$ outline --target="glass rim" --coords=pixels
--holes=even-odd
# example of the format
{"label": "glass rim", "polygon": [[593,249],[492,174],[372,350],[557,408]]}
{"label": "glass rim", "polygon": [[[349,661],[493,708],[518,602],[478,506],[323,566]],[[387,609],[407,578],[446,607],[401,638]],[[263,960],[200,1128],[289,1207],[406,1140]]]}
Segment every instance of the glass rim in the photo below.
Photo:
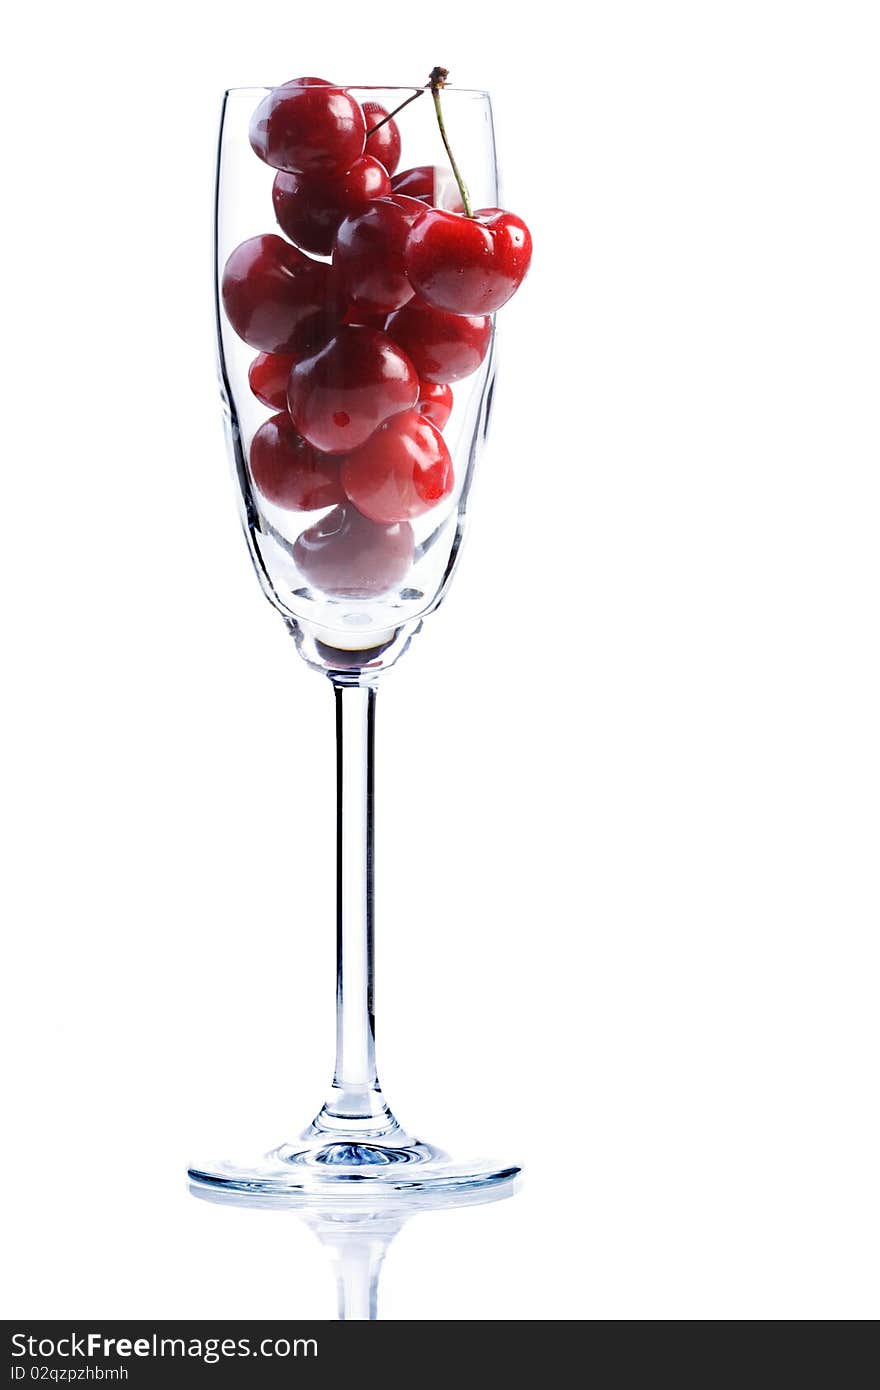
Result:
{"label": "glass rim", "polygon": [[[428,86],[404,86],[394,85],[384,86],[375,83],[365,84],[350,83],[342,85],[330,85],[325,90],[352,92],[394,92],[409,94],[429,90]],[[225,89],[226,96],[267,94],[286,84],[277,84],[277,86],[238,86]],[[451,85],[442,87],[443,97],[458,95],[489,98],[490,94],[486,89],[467,89]]]}

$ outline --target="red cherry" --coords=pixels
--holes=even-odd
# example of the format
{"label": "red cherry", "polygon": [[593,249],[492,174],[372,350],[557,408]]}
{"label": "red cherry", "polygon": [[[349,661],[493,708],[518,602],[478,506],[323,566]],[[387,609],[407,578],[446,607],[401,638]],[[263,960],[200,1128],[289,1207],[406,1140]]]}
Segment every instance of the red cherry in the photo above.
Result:
{"label": "red cherry", "polygon": [[419,412],[434,424],[436,428],[442,430],[447,423],[453,407],[453,394],[449,385],[437,383],[421,382],[417,407]]}
{"label": "red cherry", "polygon": [[389,419],[361,448],[342,460],[340,476],[345,493],[361,513],[373,521],[386,524],[411,519],[427,511],[450,493],[454,484],[453,466],[447,447],[438,429],[422,414],[414,409]]}
{"label": "red cherry", "polygon": [[252,362],[248,370],[249,384],[252,392],[262,402],[276,411],[286,410],[286,396],[289,373],[297,358],[288,354],[260,353]]}
{"label": "red cherry", "polygon": [[474,372],[485,358],[492,337],[492,323],[488,317],[457,315],[434,309],[416,298],[391,315],[386,323],[386,332],[397,342],[414,364],[421,380],[436,383],[454,382]]}
{"label": "red cherry", "polygon": [[390,180],[382,164],[376,158],[366,155],[356,161],[349,170],[325,179],[317,179],[299,174],[281,171],[276,175],[273,186],[273,201],[277,220],[283,231],[303,250],[320,255],[330,255],[337,230],[343,219],[360,211],[373,199],[382,198],[390,192]]}
{"label": "red cherry", "polygon": [[419,199],[433,206],[446,208],[451,211],[464,212],[458,188],[451,170],[433,166],[415,166],[396,175],[392,180],[392,192]]}
{"label": "red cherry", "polygon": [[422,299],[436,308],[459,314],[486,314],[494,312],[509,300],[528,272],[532,249],[531,236],[525,223],[516,215],[497,209],[479,209],[472,218],[434,208],[426,210],[413,226],[406,246],[405,265],[410,281]]}
{"label": "red cherry", "polygon": [[401,138],[399,128],[394,119],[387,120],[373,135],[368,132],[389,114],[378,102],[368,101],[362,105],[367,129],[367,151],[382,163],[389,175],[394,173],[399,163],[401,152]]}
{"label": "red cherry", "polygon": [[235,331],[251,346],[266,352],[314,351],[330,334],[334,317],[334,300],[329,268],[325,263],[313,261],[274,233],[248,239],[232,252],[223,271],[221,293],[226,314]]}
{"label": "red cherry", "polygon": [[419,382],[417,373],[409,359],[387,334],[366,327],[340,326],[325,347],[315,355],[297,363],[291,371],[288,387],[288,408],[298,431],[315,447],[327,453],[343,453],[361,446],[377,428],[393,415],[413,407],[418,397]]}
{"label": "red cherry", "polygon": [[319,453],[296,432],[288,415],[285,411],[273,416],[262,424],[255,434],[250,447],[250,470],[255,486],[266,499],[280,507],[293,510],[315,510],[333,505],[345,499],[339,478],[339,465],[337,460]]}
{"label": "red cherry", "polygon": [[366,130],[364,115],[358,103],[347,92],[311,78],[306,86],[301,78],[277,87],[263,99],[252,116],[250,124],[250,142],[258,156],[274,168],[320,176],[332,175],[350,168],[364,153]]}
{"label": "red cherry", "polygon": [[384,331],[387,313],[369,314],[360,311],[357,307],[352,305],[347,310],[341,321],[346,325],[369,327],[379,331]]}
{"label": "red cherry", "polygon": [[409,197],[393,195],[376,200],[356,215],[345,218],[338,230],[333,260],[342,288],[349,298],[353,311],[365,314],[389,313],[407,303],[414,294],[404,269],[404,254],[410,229],[426,208],[424,203]]}
{"label": "red cherry", "polygon": [[341,597],[371,597],[385,592],[399,584],[410,568],[414,546],[412,529],[407,522],[390,525],[378,525],[364,517],[352,506],[341,506],[326,515],[300,535],[294,545],[294,559],[305,579],[326,594]]}

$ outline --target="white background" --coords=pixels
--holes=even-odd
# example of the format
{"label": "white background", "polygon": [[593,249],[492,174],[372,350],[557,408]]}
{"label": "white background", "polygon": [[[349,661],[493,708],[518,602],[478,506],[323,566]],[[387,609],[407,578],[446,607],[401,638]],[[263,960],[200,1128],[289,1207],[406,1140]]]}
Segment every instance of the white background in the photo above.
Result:
{"label": "white background", "polygon": [[621,3],[525,6],[231,3],[124,6],[84,2],[20,8],[3,54],[3,485],[5,1063],[5,1316],[334,1316],[328,1259],[297,1216],[206,1207],[185,1193],[185,1161],[222,1150],[248,1155],[294,1133],[322,1100],[332,1053],[332,724],[330,687],[304,667],[250,572],[225,461],[213,361],[209,233],[215,133],[221,89],[318,72],[340,82],[419,83],[435,62],[494,94],[505,201],[532,224],[535,269],[500,321],[501,365],[494,432],[474,497],[471,539],[449,598],[380,693],[379,1038],[383,1084],[405,1122],[459,1153],[491,1149],[527,1165],[523,1192],[498,1206],[415,1217],[388,1253],[380,1298],[385,1318],[864,1318],[876,1316],[878,883],[880,199],[877,7],[868,3]]}

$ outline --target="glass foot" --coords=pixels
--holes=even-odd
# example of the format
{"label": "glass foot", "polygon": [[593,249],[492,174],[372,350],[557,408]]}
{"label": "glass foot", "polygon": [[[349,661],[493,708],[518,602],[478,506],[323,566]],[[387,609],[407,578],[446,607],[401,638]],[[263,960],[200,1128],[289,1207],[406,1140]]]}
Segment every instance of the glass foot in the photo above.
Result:
{"label": "glass foot", "polygon": [[467,1192],[509,1182],[521,1172],[517,1165],[490,1160],[455,1161],[433,1145],[411,1138],[398,1126],[388,1129],[325,1130],[317,1120],[298,1141],[282,1144],[252,1163],[242,1164],[223,1159],[189,1166],[188,1175],[193,1186],[219,1191],[262,1196],[279,1200],[308,1198],[316,1200],[374,1202],[428,1193]]}

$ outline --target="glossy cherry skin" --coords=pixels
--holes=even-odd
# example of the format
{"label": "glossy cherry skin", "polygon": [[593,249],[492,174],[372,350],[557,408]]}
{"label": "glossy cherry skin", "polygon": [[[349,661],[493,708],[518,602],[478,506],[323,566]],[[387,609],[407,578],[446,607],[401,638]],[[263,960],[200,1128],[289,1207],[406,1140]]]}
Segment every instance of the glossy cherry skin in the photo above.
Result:
{"label": "glossy cherry skin", "polygon": [[292,510],[315,510],[334,505],[344,500],[344,493],[341,487],[338,461],[317,451],[297,433],[287,412],[283,411],[273,416],[259,427],[252,440],[249,457],[251,474],[256,488],[269,501],[280,507]]}
{"label": "glossy cherry skin", "polygon": [[435,309],[415,298],[388,318],[385,330],[400,346],[413,363],[422,381],[434,383],[451,383],[476,371],[488,352],[492,334],[492,321],[486,316],[463,316]]}
{"label": "glossy cherry skin", "polygon": [[374,522],[389,524],[414,518],[427,511],[450,493],[454,484],[452,461],[440,431],[419,411],[411,410],[390,419],[359,449],[343,459],[340,472],[341,483],[347,496],[360,512]]}
{"label": "glossy cherry skin", "polygon": [[450,385],[444,384],[422,382],[420,387],[417,410],[434,425],[437,429],[442,430],[447,423],[453,407],[453,395]]}
{"label": "glossy cherry skin", "polygon": [[288,408],[296,428],[315,447],[327,453],[346,453],[361,446],[380,425],[397,413],[412,408],[418,399],[419,377],[410,359],[387,334],[366,327],[340,326],[335,335],[316,355],[299,362],[292,369],[288,385]]}
{"label": "glossy cherry skin", "polygon": [[460,314],[489,314],[503,306],[516,291],[528,271],[532,252],[531,236],[525,223],[516,215],[497,209],[480,209],[472,218],[432,207],[413,224],[407,244],[404,262],[407,274],[418,295],[432,307]]}
{"label": "glossy cherry skin", "polygon": [[381,198],[390,193],[390,180],[384,166],[369,154],[358,159],[350,169],[329,178],[317,178],[281,171],[276,175],[273,186],[273,201],[277,220],[282,229],[302,250],[319,255],[330,255],[337,231],[344,218],[362,211],[374,199]]}
{"label": "glossy cherry skin", "polygon": [[414,544],[412,529],[407,522],[379,526],[350,506],[339,506],[301,534],[294,545],[294,560],[308,582],[328,595],[344,597],[371,597],[388,591],[404,579],[412,563]]}
{"label": "glossy cherry skin", "polygon": [[388,313],[370,314],[360,311],[355,305],[350,305],[341,321],[346,325],[363,326],[372,328],[378,331],[384,331]]}
{"label": "glossy cherry skin", "polygon": [[416,198],[432,206],[442,207],[452,211],[463,212],[463,205],[451,169],[432,166],[418,166],[402,171],[392,178],[392,192],[411,197]]}
{"label": "glossy cherry skin", "polygon": [[333,285],[327,264],[310,260],[281,237],[274,234],[265,234],[245,241],[231,253],[224,269],[221,290],[225,312],[233,328],[251,346],[265,352],[293,353],[316,349],[330,334],[335,317]]}
{"label": "glossy cherry skin", "polygon": [[263,99],[252,116],[250,126],[250,144],[259,157],[274,168],[317,176],[327,176],[347,170],[364,154],[366,126],[361,106],[346,92],[313,79],[292,81],[276,88]]}
{"label": "glossy cherry skin", "polygon": [[355,215],[345,218],[338,230],[333,257],[340,284],[350,303],[350,311],[367,315],[388,314],[412,299],[413,291],[404,269],[404,256],[410,229],[426,209],[424,202],[404,196],[392,195],[377,200]]}
{"label": "glossy cherry skin", "polygon": [[275,411],[286,410],[287,392],[287,384],[291,368],[297,359],[290,354],[260,353],[252,362],[248,370],[248,377],[251,390],[258,399]]}
{"label": "glossy cherry skin", "polygon": [[369,101],[362,104],[367,129],[366,146],[367,152],[382,163],[389,175],[393,175],[398,166],[401,153],[401,137],[398,125],[394,119],[387,120],[376,132],[370,135],[369,131],[389,114],[378,102]]}

